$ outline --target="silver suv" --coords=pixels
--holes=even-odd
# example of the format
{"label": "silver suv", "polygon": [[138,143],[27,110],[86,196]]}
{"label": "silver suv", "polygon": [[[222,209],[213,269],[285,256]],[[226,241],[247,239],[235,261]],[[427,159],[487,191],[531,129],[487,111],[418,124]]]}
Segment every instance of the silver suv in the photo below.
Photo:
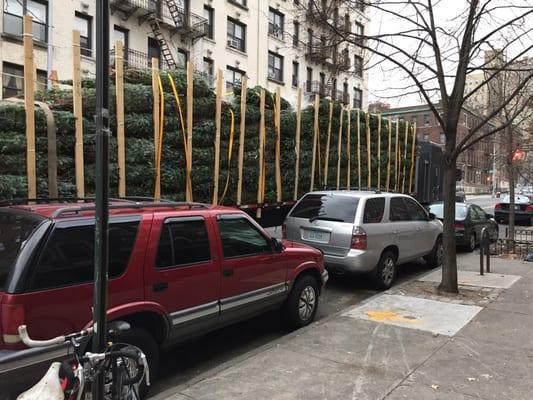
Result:
{"label": "silver suv", "polygon": [[287,239],[311,245],[323,251],[325,264],[330,272],[343,273],[347,272],[360,273],[372,273],[377,286],[383,289],[390,288],[396,275],[397,265],[423,257],[432,268],[441,265],[443,255],[442,242],[442,223],[429,213],[413,198],[403,194],[356,191],[320,191],[308,193],[299,200],[292,209],[285,220],[283,233]]}

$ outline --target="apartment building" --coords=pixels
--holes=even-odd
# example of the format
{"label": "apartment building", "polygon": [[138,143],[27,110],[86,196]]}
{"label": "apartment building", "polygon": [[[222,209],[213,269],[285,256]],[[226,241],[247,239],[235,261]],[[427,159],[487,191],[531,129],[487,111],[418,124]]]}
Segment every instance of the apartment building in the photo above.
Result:
{"label": "apartment building", "polygon": [[[270,90],[281,89],[282,96],[294,104],[296,100],[296,87],[303,87],[305,95],[303,101],[311,101],[315,93],[341,101],[355,108],[367,108],[367,88],[366,57],[361,47],[338,40],[338,30],[363,33],[369,22],[362,1],[356,8],[353,1],[335,0],[110,0],[111,17],[110,24],[112,44],[118,39],[124,43],[124,58],[128,68],[145,68],[151,66],[152,57],[159,58],[161,68],[183,68],[189,60],[196,71],[212,80],[218,69],[223,69],[227,90],[239,83],[242,76],[247,75],[250,86],[260,85]],[[0,23],[1,38],[0,53],[3,98],[23,93],[23,76],[22,16],[27,13],[33,17],[34,53],[39,85],[50,84],[50,77],[66,80],[72,77],[72,30],[80,30],[82,54],[82,74],[88,77],[95,76],[95,2],[91,0],[3,0],[3,13]],[[111,63],[115,53],[111,48]]]}

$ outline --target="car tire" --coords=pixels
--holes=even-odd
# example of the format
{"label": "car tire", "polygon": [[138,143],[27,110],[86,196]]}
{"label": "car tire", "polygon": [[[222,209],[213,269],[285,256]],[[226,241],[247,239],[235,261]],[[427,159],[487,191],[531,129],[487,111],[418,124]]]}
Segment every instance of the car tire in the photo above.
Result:
{"label": "car tire", "polygon": [[309,275],[305,275],[298,279],[297,279],[285,304],[283,312],[288,326],[292,329],[297,329],[305,326],[311,323],[314,319],[318,308],[319,296],[319,288],[317,280],[313,277]]}
{"label": "car tire", "polygon": [[469,252],[473,252],[475,250],[476,244],[476,237],[475,233],[471,233],[469,236],[468,243],[466,246],[466,250]]}
{"label": "car tire", "polygon": [[397,258],[394,252],[390,251],[384,251],[381,256],[379,261],[374,270],[373,275],[373,279],[375,284],[378,289],[384,290],[389,289],[392,285],[395,279],[397,271]]}
{"label": "car tire", "polygon": [[428,267],[432,269],[441,266],[443,259],[444,250],[443,249],[442,237],[439,236],[436,241],[432,250],[429,254],[424,257],[424,259]]}
{"label": "car tire", "polygon": [[[150,381],[152,385],[157,376],[159,367],[159,347],[153,336],[148,332],[141,328],[136,328],[134,327],[126,331],[119,333],[116,338],[116,343],[123,343],[132,345],[138,347],[146,355],[149,367]],[[149,388],[144,380],[140,383],[139,392],[141,398],[146,398]]]}

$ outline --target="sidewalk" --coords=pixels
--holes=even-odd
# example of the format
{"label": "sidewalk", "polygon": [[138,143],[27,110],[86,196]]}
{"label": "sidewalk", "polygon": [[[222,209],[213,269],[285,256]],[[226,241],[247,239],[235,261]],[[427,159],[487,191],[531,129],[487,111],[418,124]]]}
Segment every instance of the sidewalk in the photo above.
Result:
{"label": "sidewalk", "polygon": [[460,261],[461,292],[459,296],[441,297],[434,290],[441,271],[432,271],[417,281],[407,282],[369,300],[284,337],[233,363],[203,376],[196,381],[158,395],[156,399],[175,400],[284,399],[386,399],[390,400],[405,399],[473,400],[478,399],[531,399],[533,394],[533,263],[491,259],[492,274],[481,277],[476,271],[479,266],[479,256],[474,254]]}

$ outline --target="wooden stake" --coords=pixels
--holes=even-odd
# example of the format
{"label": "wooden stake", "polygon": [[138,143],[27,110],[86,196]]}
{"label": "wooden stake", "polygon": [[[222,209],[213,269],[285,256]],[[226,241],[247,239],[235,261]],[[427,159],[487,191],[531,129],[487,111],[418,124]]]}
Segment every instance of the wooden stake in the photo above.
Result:
{"label": "wooden stake", "polygon": [[337,172],[336,187],[338,191],[340,188],[340,183],[341,163],[342,143],[342,139],[343,117],[343,108],[341,107],[339,118],[338,144],[337,149],[337,157],[338,155],[337,164]]}
{"label": "wooden stake", "polygon": [[409,192],[407,193],[411,194],[412,192],[412,187],[414,171],[415,161],[415,153],[416,133],[416,121],[412,126],[412,133],[411,162],[410,168],[409,187]]}
{"label": "wooden stake", "polygon": [[154,192],[154,200],[158,202],[161,198],[161,165],[163,146],[164,122],[164,90],[162,84],[161,76],[157,76],[160,98],[159,108],[160,112],[159,119],[159,123],[158,142],[156,147],[157,151],[156,162],[156,176]]}
{"label": "wooden stake", "polygon": [[398,155],[399,151],[399,121],[397,118],[396,123],[395,146],[395,180],[394,191],[398,193],[398,165],[399,159]]}
{"label": "wooden stake", "polygon": [[84,157],[83,134],[82,96],[80,61],[80,32],[74,29],[73,34],[73,112],[75,119],[75,170],[77,194],[78,198],[85,198],[84,185]]}
{"label": "wooden stake", "polygon": [[223,73],[221,69],[219,69],[217,74],[216,97],[215,123],[216,127],[215,136],[214,174],[214,181],[212,201],[213,206],[218,204],[219,177],[220,165],[220,149],[221,127],[222,98]]}
{"label": "wooden stake", "polygon": [[333,102],[330,101],[329,103],[328,126],[327,130],[327,134],[325,154],[324,177],[323,184],[323,188],[326,189],[328,184],[328,180],[329,158],[330,147],[331,135],[332,122],[333,108]]}
{"label": "wooden stake", "polygon": [[408,123],[406,120],[405,125],[404,152],[403,163],[402,184],[401,189],[402,193],[405,193],[405,188],[406,172],[407,158],[408,138]]}
{"label": "wooden stake", "polygon": [[296,134],[295,141],[296,139],[295,148],[296,155],[295,160],[295,170],[294,193],[293,200],[298,200],[299,173],[300,151],[301,120],[301,107],[302,93],[302,89],[300,86],[297,90],[296,121]]}
{"label": "wooden stake", "polygon": [[318,135],[319,131],[319,110],[320,98],[319,94],[316,94],[314,104],[314,119],[313,140],[312,159],[311,170],[311,174],[310,191],[314,191],[314,180],[316,161],[317,146],[317,142],[319,139]]}
{"label": "wooden stake", "polygon": [[356,125],[357,131],[357,155],[358,175],[358,190],[361,190],[361,154],[360,150],[361,150],[360,146],[361,142],[360,135],[360,111],[361,110],[357,109],[357,121]]}
{"label": "wooden stake", "polygon": [[152,60],[152,81],[153,103],[153,116],[154,138],[154,156],[155,162],[157,162],[158,144],[159,140],[160,108],[160,97],[158,81],[159,73],[159,60],[155,56]]}
{"label": "wooden stake", "polygon": [[264,165],[264,150],[265,128],[265,90],[261,88],[260,97],[260,114],[259,137],[259,168],[258,191],[257,199],[258,207],[256,213],[256,218],[261,218],[261,206],[263,202],[264,184],[264,172],[265,174]]}
{"label": "wooden stake", "polygon": [[378,114],[378,134],[377,155],[378,165],[377,178],[377,186],[378,190],[381,190],[381,114]]}
{"label": "wooden stake", "polygon": [[46,117],[47,129],[47,135],[48,177],[48,193],[50,198],[58,198],[57,167],[57,151],[56,128],[53,114],[47,103],[43,102],[34,102],[40,108],[41,108]]}
{"label": "wooden stake", "polygon": [[126,197],[126,182],[125,159],[125,149],[124,104],[124,86],[123,63],[123,46],[121,41],[117,41],[115,44],[115,68],[116,74],[115,78],[116,84],[116,107],[117,129],[117,155],[119,179],[118,193],[119,197]]}
{"label": "wooden stake", "polygon": [[191,176],[192,166],[193,126],[193,68],[192,64],[189,60],[187,63],[187,91],[186,95],[187,99],[187,146],[188,155],[187,159],[186,178],[186,201],[193,201],[192,181]]}
{"label": "wooden stake", "polygon": [[248,79],[246,75],[244,75],[241,80],[241,93],[240,116],[240,126],[239,141],[238,164],[238,170],[237,193],[237,205],[241,205],[242,199],[242,188],[243,168],[244,152],[245,134],[246,112],[247,88],[247,81]]}
{"label": "wooden stake", "polygon": [[27,170],[28,198],[33,199],[37,198],[36,170],[35,135],[34,88],[34,78],[33,80],[34,71],[33,40],[32,29],[32,18],[26,14],[23,19],[24,29],[24,88],[26,137],[26,162]]}
{"label": "wooden stake", "polygon": [[275,172],[277,200],[278,204],[282,202],[282,191],[281,168],[280,162],[281,154],[281,130],[280,126],[281,114],[281,98],[280,87],[278,86],[276,93],[275,116],[275,128],[276,132],[275,151]]}
{"label": "wooden stake", "polygon": [[366,132],[367,154],[367,170],[368,168],[367,185],[368,189],[370,189],[372,180],[371,177],[371,145],[370,124],[370,114],[368,111],[366,114]]}
{"label": "wooden stake", "polygon": [[351,185],[351,176],[350,178],[351,170],[351,142],[350,144],[351,138],[350,140],[351,132],[351,110],[349,106],[346,112],[347,116],[347,140],[346,144],[347,148],[346,152],[347,156],[347,172],[346,189],[350,191]]}
{"label": "wooden stake", "polygon": [[387,170],[386,187],[386,191],[388,192],[390,188],[390,182],[391,162],[391,148],[392,142],[391,144],[392,130],[392,121],[390,118],[388,121],[388,142],[387,163]]}

